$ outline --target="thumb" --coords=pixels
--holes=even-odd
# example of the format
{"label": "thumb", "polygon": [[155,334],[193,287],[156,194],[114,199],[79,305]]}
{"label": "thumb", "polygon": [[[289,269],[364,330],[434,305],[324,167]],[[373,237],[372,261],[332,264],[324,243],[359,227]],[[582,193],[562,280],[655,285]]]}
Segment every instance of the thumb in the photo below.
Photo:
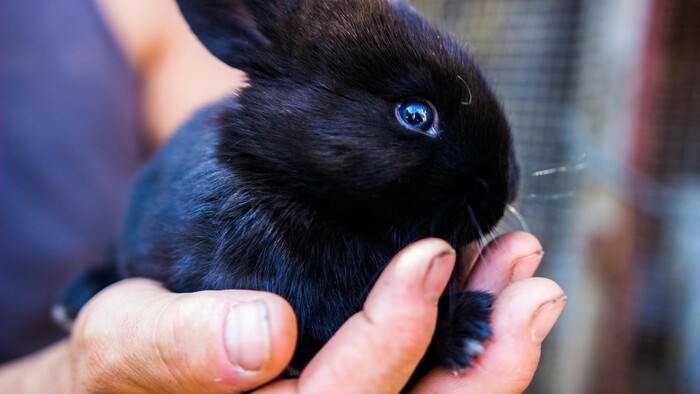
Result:
{"label": "thumb", "polygon": [[280,297],[270,293],[241,290],[208,291],[186,294],[176,294],[168,292],[155,282],[144,279],[128,279],[111,286],[104,290],[85,306],[79,315],[71,336],[72,381],[77,392],[139,392],[146,391],[169,392],[238,392],[247,391],[266,383],[281,373],[291,359],[297,337],[295,316],[289,304]]}

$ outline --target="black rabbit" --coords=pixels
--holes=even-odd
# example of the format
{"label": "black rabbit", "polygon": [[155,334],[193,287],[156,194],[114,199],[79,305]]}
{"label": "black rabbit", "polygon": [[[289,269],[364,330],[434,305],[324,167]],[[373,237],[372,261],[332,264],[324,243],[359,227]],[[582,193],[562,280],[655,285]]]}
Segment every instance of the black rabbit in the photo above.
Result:
{"label": "black rabbit", "polygon": [[[300,370],[345,321],[362,307],[366,294],[391,258],[408,243],[427,237],[441,237],[457,248],[490,231],[503,215],[505,204],[514,197],[518,176],[509,127],[501,108],[469,54],[456,42],[429,24],[402,1],[368,0],[178,0],[179,6],[195,34],[213,54],[229,65],[248,72],[249,84],[239,95],[202,110],[182,128],[143,171],[131,197],[129,211],[115,250],[116,275],[92,273],[76,283],[63,300],[64,307],[73,315],[96,289],[87,289],[90,283],[132,276],[155,278],[177,293],[209,289],[255,289],[278,293],[290,302],[298,316],[300,338],[290,371]],[[467,368],[490,336],[489,319],[492,296],[477,292],[461,292],[442,296],[436,334],[418,373],[439,364],[455,372]]]}

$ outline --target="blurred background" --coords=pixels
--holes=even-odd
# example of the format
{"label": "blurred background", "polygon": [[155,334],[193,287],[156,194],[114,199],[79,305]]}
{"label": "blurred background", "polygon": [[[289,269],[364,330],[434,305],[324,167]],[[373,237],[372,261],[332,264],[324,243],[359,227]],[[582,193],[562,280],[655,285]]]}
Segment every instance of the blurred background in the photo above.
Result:
{"label": "blurred background", "polygon": [[[533,233],[542,240],[546,254],[538,275],[552,277],[562,285],[569,298],[562,318],[544,345],[542,363],[529,393],[700,393],[700,175],[700,0],[411,0],[414,5],[467,44],[494,85],[512,123],[523,174],[521,194],[516,205]],[[519,227],[513,218],[507,218],[508,227]]]}
{"label": "blurred background", "polygon": [[[700,136],[700,0],[409,0],[439,25],[452,32],[470,48],[500,96],[513,127],[523,175],[521,195],[516,205],[531,231],[542,240],[546,254],[538,274],[556,279],[570,297],[561,319],[545,343],[541,365],[529,393],[700,393],[700,262]],[[38,1],[2,0],[0,16],[0,113],[0,210],[0,279],[0,363],[40,348],[64,335],[49,319],[49,308],[73,273],[99,261],[121,216],[129,182],[145,159],[189,113],[217,95],[228,93],[242,79],[207,55],[187,30],[171,0]],[[506,218],[507,227],[523,228],[513,215]]]}

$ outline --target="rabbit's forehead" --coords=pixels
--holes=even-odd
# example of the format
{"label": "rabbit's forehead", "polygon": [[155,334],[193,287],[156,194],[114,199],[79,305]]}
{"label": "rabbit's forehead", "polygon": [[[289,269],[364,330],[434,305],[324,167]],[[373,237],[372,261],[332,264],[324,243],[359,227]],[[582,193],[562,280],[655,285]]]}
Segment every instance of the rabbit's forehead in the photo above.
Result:
{"label": "rabbit's forehead", "polygon": [[482,85],[469,87],[470,80],[477,71],[468,53],[456,42],[430,25],[402,2],[341,0],[332,2],[333,6],[324,9],[328,11],[322,18],[316,15],[317,21],[311,21],[318,10],[307,10],[308,15],[299,17],[285,52],[291,51],[292,71],[303,74],[310,79],[327,79],[323,82],[337,83],[383,95],[405,96],[410,95],[443,97],[451,101],[463,97],[467,97]]}

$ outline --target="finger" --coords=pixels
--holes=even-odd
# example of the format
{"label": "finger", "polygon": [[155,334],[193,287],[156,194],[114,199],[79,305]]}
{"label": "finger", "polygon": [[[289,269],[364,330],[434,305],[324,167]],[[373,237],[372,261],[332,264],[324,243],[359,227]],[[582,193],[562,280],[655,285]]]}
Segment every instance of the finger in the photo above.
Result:
{"label": "finger", "polygon": [[489,393],[518,393],[524,391],[532,379],[539,361],[541,343],[553,327],[565,304],[566,298],[561,288],[552,280],[541,278],[529,278],[517,282],[505,288],[495,302],[492,320],[493,338],[486,346],[484,354],[478,359],[473,367],[457,377],[443,369],[437,368],[430,372],[415,388],[415,393],[439,393],[462,392]]}
{"label": "finger", "polygon": [[269,293],[237,290],[209,291],[187,294],[174,294],[166,291],[155,282],[143,279],[129,279],[111,286],[96,296],[79,315],[71,339],[71,347],[76,350],[75,371],[87,381],[86,391],[112,391],[203,392],[241,392],[255,388],[274,378],[283,370],[291,359],[296,341],[296,323],[294,314],[288,303],[278,296]]}
{"label": "finger", "polygon": [[513,232],[505,234],[490,242],[484,249],[467,281],[467,289],[472,290],[481,290],[497,294],[509,284],[532,276],[537,268],[543,256],[542,246],[533,235],[523,232]]}
{"label": "finger", "polygon": [[363,310],[350,318],[316,356],[302,373],[298,381],[286,381],[267,387],[265,392],[279,392],[288,390],[304,392],[328,392],[328,387],[333,387],[333,393],[353,392],[392,393],[398,392],[406,383],[427,349],[435,328],[437,312],[437,301],[448,281],[454,266],[455,252],[446,242],[434,238],[414,243],[398,254],[387,267],[380,277],[366,300]]}

